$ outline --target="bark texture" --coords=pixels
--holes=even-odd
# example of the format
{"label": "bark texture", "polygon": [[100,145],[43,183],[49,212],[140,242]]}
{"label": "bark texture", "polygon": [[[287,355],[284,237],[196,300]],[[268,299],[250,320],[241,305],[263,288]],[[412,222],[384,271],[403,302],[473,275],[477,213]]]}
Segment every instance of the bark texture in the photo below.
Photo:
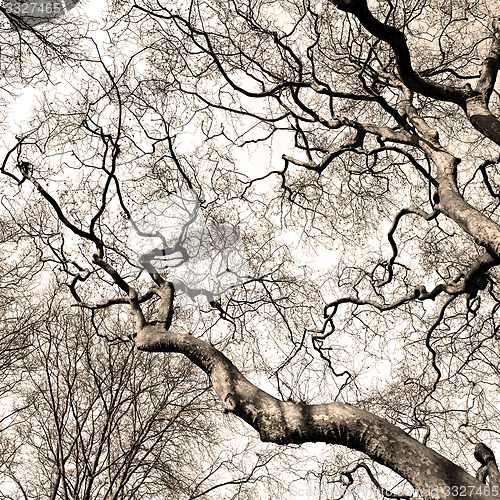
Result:
{"label": "bark texture", "polygon": [[174,352],[183,354],[204,371],[209,377],[214,389],[223,403],[224,411],[233,413],[257,430],[262,441],[280,444],[299,444],[307,442],[322,442],[341,445],[361,451],[380,463],[388,467],[406,479],[428,499],[465,498],[451,493],[453,486],[465,488],[471,494],[466,498],[477,499],[495,498],[483,494],[485,485],[448,460],[411,437],[402,430],[383,419],[361,409],[340,403],[309,405],[280,401],[257,387],[247,380],[228,358],[209,343],[192,336],[166,330],[159,325],[146,325],[135,334],[135,343],[139,350],[153,352]]}

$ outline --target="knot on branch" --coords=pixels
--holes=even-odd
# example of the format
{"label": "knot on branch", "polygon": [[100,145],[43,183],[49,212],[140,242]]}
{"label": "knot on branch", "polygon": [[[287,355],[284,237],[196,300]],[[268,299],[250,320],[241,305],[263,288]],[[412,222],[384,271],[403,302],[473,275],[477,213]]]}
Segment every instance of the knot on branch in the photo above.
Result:
{"label": "knot on branch", "polygon": [[228,413],[233,412],[236,410],[237,406],[237,402],[235,396],[230,392],[229,392],[224,399],[223,404],[223,413],[227,414]]}
{"label": "knot on branch", "polygon": [[491,449],[482,443],[478,443],[475,448],[474,455],[477,461],[481,463],[481,465],[486,465],[488,461],[492,460],[492,461],[496,463],[494,455]]}
{"label": "knot on branch", "polygon": [[481,466],[477,472],[476,476],[481,482],[486,483],[486,479],[489,478],[489,484],[498,487],[500,484],[500,474],[496,462],[495,457],[491,449],[482,443],[478,443],[475,448],[474,456],[481,464]]}

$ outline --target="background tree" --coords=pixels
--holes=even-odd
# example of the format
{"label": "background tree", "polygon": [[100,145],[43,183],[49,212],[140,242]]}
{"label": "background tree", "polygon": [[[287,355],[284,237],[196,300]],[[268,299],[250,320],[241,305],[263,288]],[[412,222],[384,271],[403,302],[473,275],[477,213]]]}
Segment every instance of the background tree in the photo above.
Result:
{"label": "background tree", "polygon": [[[25,380],[18,396],[18,423],[7,433],[7,438],[19,447],[14,459],[8,462],[2,498],[46,498],[113,499],[173,497],[180,498],[194,498],[207,490],[216,495],[229,472],[242,486],[258,480],[261,470],[272,457],[264,455],[254,464],[243,464],[238,456],[229,464],[224,448],[232,446],[210,421],[214,411],[214,404],[206,395],[208,387],[194,375],[192,366],[180,357],[144,356],[129,344],[110,342],[102,332],[102,319],[85,311],[76,311],[64,304],[64,296],[56,291],[49,299],[52,304],[43,324],[34,331],[32,352],[25,360]],[[113,334],[118,334],[123,327],[115,317]],[[230,484],[224,489],[228,492],[235,488]]]}
{"label": "background tree", "polygon": [[[323,2],[189,2],[172,4],[146,1],[115,5],[108,33],[115,46],[82,66],[85,76],[60,100],[48,93],[30,127],[7,157],[4,169],[28,197],[32,189],[52,212],[38,230],[52,228],[53,239],[43,248],[80,307],[96,311],[130,310],[134,325],[133,341],[140,351],[179,352],[206,372],[225,412],[235,414],[257,430],[262,440],[283,445],[323,442],[355,449],[396,474],[356,458],[346,469],[322,468],[316,484],[352,488],[361,471],[384,495],[403,496],[401,477],[428,498],[491,498],[498,496],[499,476],[493,453],[498,428],[497,267],[500,251],[497,192],[500,134],[496,80],[500,58],[499,14],[480,2],[370,2],[354,0]],[[248,252],[248,278],[217,296],[205,288],[173,279],[174,267],[191,259],[183,230],[172,240],[142,233],[151,244],[150,250],[134,256],[130,224],[174,193],[181,196],[193,192],[206,225],[238,227]]]}

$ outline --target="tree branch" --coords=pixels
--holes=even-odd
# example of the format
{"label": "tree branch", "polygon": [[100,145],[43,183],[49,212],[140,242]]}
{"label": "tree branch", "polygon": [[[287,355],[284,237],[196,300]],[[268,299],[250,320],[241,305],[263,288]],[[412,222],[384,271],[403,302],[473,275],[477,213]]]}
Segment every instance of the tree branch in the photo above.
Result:
{"label": "tree branch", "polygon": [[477,82],[474,95],[467,99],[464,108],[470,121],[475,128],[489,138],[500,145],[500,120],[492,114],[489,108],[489,100],[495,84],[500,65],[500,17],[493,20],[492,28],[493,34],[493,38],[488,55],[485,59],[480,77]]}
{"label": "tree branch", "polygon": [[112,266],[102,259],[97,254],[93,254],[93,262],[103,269],[107,274],[111,276],[116,284],[128,295],[130,304],[135,320],[135,326],[136,330],[139,330],[145,326],[146,322],[140,306],[139,298],[136,290],[126,283],[126,282]]}
{"label": "tree branch", "polygon": [[281,401],[258,388],[246,379],[227,357],[210,344],[193,336],[165,330],[160,325],[147,325],[136,334],[134,340],[139,350],[151,352],[175,352],[183,354],[204,371],[209,377],[214,389],[223,403],[224,411],[233,413],[257,430],[262,441],[280,444],[315,442],[323,442],[342,445],[361,451],[376,461],[390,468],[407,480],[416,488],[422,491],[426,499],[447,498],[446,492],[453,486],[469,487],[470,498],[474,499],[494,497],[479,494],[482,483],[448,460],[420,443],[389,422],[368,412],[346,404],[336,403],[309,405]]}
{"label": "tree branch", "polygon": [[370,11],[366,0],[331,0],[334,5],[340,10],[354,15],[360,22],[366,30],[379,39],[389,44],[395,55],[396,61],[401,78],[406,86],[410,89],[432,98],[439,100],[461,104],[467,96],[467,92],[461,89],[441,85],[425,79],[419,76],[413,68],[410,54],[404,34],[395,27],[385,24],[376,19]]}
{"label": "tree branch", "polygon": [[440,214],[439,210],[435,210],[430,214],[420,209],[409,207],[401,210],[395,217],[387,236],[393,251],[392,255],[387,264],[388,277],[375,283],[375,286],[381,287],[391,282],[393,277],[393,269],[394,263],[398,254],[398,248],[394,239],[394,234],[401,219],[404,215],[410,214],[414,214],[424,218],[425,220],[430,221],[436,218]]}
{"label": "tree branch", "polygon": [[442,85],[423,78],[414,70],[408,46],[404,34],[395,27],[385,24],[376,19],[370,11],[366,0],[330,0],[338,9],[354,15],[369,33],[390,45],[394,53],[400,77],[405,85],[411,90],[437,100],[455,103],[464,109],[471,124],[480,132],[497,144],[500,144],[500,120],[492,114],[488,106],[488,101],[494,86],[500,63],[500,23],[497,18],[493,23],[493,40],[488,55],[485,60],[481,75],[474,91],[468,84],[461,88]]}
{"label": "tree branch", "polygon": [[480,474],[478,470],[479,475],[483,478],[483,483],[487,475],[490,481],[490,485],[500,486],[500,475],[493,452],[492,450],[482,443],[478,443],[475,448],[474,457],[480,462],[482,466],[480,469],[481,473]]}

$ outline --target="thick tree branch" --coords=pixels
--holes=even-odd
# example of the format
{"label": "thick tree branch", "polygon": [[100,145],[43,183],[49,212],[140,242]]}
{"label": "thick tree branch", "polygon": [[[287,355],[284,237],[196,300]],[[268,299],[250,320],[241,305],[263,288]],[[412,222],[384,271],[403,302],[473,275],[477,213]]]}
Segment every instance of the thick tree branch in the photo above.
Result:
{"label": "thick tree branch", "polygon": [[167,281],[160,287],[158,292],[160,296],[160,304],[158,310],[158,321],[164,325],[167,330],[170,328],[172,322],[174,309],[173,305],[174,301],[175,293],[174,286],[172,282]]}
{"label": "thick tree branch", "polygon": [[444,101],[453,102],[459,104],[463,102],[467,96],[467,92],[461,89],[441,85],[425,79],[419,76],[413,68],[410,54],[404,34],[398,29],[383,23],[376,19],[370,11],[366,0],[331,0],[334,5],[340,10],[354,15],[360,22],[366,30],[379,39],[389,44],[395,54],[396,60],[401,78],[406,86],[410,89],[432,98]]}
{"label": "thick tree branch", "polygon": [[476,445],[474,453],[475,458],[480,462],[482,466],[480,469],[479,477],[480,475],[483,479],[483,483],[488,475],[491,485],[500,486],[500,475],[494,455],[491,449],[482,443]]}
{"label": "thick tree branch", "polygon": [[493,22],[492,28],[493,32],[493,37],[489,52],[483,64],[481,75],[477,82],[474,95],[466,100],[464,108],[470,120],[474,127],[496,143],[500,145],[500,120],[492,114],[489,108],[489,100],[495,84],[500,65],[500,18],[496,18]]}
{"label": "thick tree branch", "polygon": [[500,58],[500,16],[499,18],[494,19],[492,24],[493,38],[489,52],[484,62],[481,74],[476,84],[476,88],[475,90],[485,97],[487,103],[488,102],[495,85],[496,80],[499,68]]}
{"label": "thick tree branch", "polygon": [[438,183],[438,203],[436,203],[435,208],[454,221],[465,231],[474,238],[475,242],[486,249],[496,261],[500,261],[500,225],[489,217],[485,215],[468,203],[460,193],[457,184],[457,167],[460,160],[440,148],[436,148],[428,143],[421,142],[423,149],[428,153],[436,167],[436,179]]}
{"label": "thick tree branch", "polygon": [[159,325],[147,325],[134,336],[138,350],[153,352],[175,352],[183,354],[199,367],[209,376],[214,389],[223,403],[224,411],[234,413],[258,431],[263,441],[281,444],[312,442],[323,442],[342,445],[361,451],[380,463],[390,468],[407,480],[416,488],[422,491],[425,498],[431,499],[450,498],[448,489],[454,486],[466,486],[470,499],[493,498],[487,495],[481,495],[481,483],[462,469],[414,439],[387,421],[370,413],[346,404],[336,403],[309,405],[281,401],[258,388],[246,379],[227,357],[210,344],[193,336],[165,330]]}
{"label": "thick tree branch", "polygon": [[379,39],[389,44],[394,53],[400,76],[404,84],[411,90],[433,99],[455,103],[464,109],[472,125],[480,132],[497,144],[500,144],[500,120],[492,114],[488,106],[489,97],[493,89],[498,71],[500,60],[500,24],[497,19],[493,23],[493,40],[480,77],[474,91],[468,84],[461,88],[442,85],[423,78],[414,70],[409,49],[404,34],[395,27],[385,24],[376,19],[370,11],[366,0],[330,0],[338,9],[354,15],[368,32]]}

